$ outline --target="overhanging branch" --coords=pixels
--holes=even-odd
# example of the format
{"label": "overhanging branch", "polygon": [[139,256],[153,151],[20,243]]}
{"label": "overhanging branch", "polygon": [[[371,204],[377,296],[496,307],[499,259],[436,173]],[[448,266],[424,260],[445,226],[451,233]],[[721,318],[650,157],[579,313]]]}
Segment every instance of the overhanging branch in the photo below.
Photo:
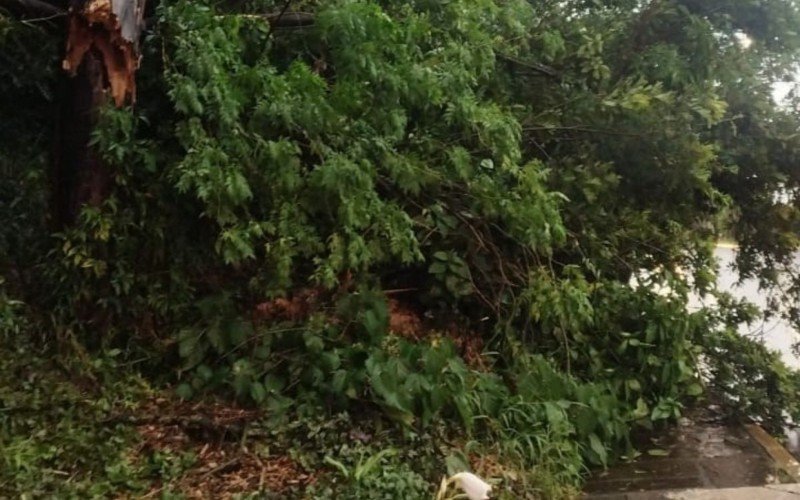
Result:
{"label": "overhanging branch", "polygon": [[26,19],[36,17],[57,17],[66,15],[66,11],[58,6],[42,0],[0,0],[0,8],[6,10],[12,14],[21,18]]}
{"label": "overhanging branch", "polygon": [[282,14],[279,12],[270,12],[272,13],[254,14],[227,14],[221,16],[226,16],[230,15],[242,18],[257,19],[265,20],[274,28],[289,28],[304,27],[313,25],[315,21],[315,14],[306,12],[285,12]]}
{"label": "overhanging branch", "polygon": [[560,72],[549,66],[539,63],[523,61],[509,55],[498,52],[497,56],[501,59],[509,63],[526,68],[542,75],[552,78],[559,79],[561,76]]}
{"label": "overhanging branch", "polygon": [[315,14],[303,12],[286,12],[283,15],[269,14],[265,16],[270,23],[271,24],[276,27],[299,27],[313,25],[315,20]]}

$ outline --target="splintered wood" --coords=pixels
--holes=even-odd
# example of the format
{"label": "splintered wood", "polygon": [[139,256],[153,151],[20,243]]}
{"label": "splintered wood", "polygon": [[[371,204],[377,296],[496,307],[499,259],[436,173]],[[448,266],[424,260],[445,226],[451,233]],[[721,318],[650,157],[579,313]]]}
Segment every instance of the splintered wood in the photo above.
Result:
{"label": "splintered wood", "polygon": [[135,102],[135,73],[139,65],[138,37],[142,27],[142,20],[145,0],[86,0],[74,1],[71,9],[66,53],[62,68],[74,76],[88,52],[93,51],[103,63],[104,69],[105,88],[109,89],[117,107],[121,107],[128,100]]}

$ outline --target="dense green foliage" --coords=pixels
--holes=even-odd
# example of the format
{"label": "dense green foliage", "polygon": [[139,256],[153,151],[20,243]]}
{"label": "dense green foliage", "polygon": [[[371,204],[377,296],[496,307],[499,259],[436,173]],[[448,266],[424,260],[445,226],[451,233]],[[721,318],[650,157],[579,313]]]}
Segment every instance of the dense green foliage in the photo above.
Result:
{"label": "dense green foliage", "polygon": [[[506,470],[500,491],[512,495],[525,491],[551,497],[567,493],[590,465],[603,465],[631,453],[630,430],[671,421],[708,386],[743,417],[757,418],[777,431],[786,413],[798,414],[798,377],[760,344],[733,333],[753,313],[714,289],[713,243],[726,231],[740,242],[739,270],[777,292],[773,310],[796,320],[800,280],[790,280],[797,245],[800,110],[772,102],[771,83],[789,76],[798,62],[800,10],[793,0],[347,1],[296,1],[291,9],[315,14],[312,26],[273,29],[258,13],[280,11],[284,2],[252,1],[223,6],[211,1],[161,0],[146,36],[136,107],[101,110],[91,144],[114,173],[114,189],[102,205],[85,207],[76,224],[54,233],[49,224],[47,165],[58,86],[59,27],[14,22],[0,12],[0,111],[0,214],[0,336],[10,344],[31,338],[90,357],[113,351],[147,377],[175,385],[178,396],[189,399],[215,394],[267,409],[275,430],[366,407],[349,421],[377,430],[391,422],[392,436],[358,449],[326,441],[306,465],[339,471],[307,494],[335,497],[340,486],[362,499],[430,494],[449,453],[494,457]],[[0,449],[28,449],[11,438],[13,424],[0,413]],[[690,313],[690,294],[717,294],[717,306]],[[0,474],[0,487],[23,492],[32,482],[12,484]],[[431,449],[423,461],[408,451],[422,442]],[[398,325],[411,314],[412,333]]]}

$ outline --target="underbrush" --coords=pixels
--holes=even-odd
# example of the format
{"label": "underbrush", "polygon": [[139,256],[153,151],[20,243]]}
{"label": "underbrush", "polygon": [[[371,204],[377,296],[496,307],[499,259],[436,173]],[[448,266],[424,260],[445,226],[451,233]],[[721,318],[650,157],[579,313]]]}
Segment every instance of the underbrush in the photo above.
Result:
{"label": "underbrush", "polygon": [[[535,313],[550,341],[534,347],[530,339],[506,330],[496,352],[489,351],[475,333],[452,324],[436,329],[436,322],[373,289],[344,291],[321,306],[306,294],[259,303],[256,316],[245,320],[225,293],[195,304],[193,317],[159,361],[152,351],[143,357],[140,339],[122,348],[109,346],[90,348],[81,331],[65,332],[50,340],[32,330],[46,323],[4,290],[3,350],[0,354],[0,424],[3,468],[0,472],[0,491],[7,495],[199,497],[203,495],[288,498],[431,498],[442,476],[470,470],[494,484],[494,498],[574,498],[588,470],[636,455],[629,438],[632,429],[669,425],[710,386],[715,395],[722,386],[733,417],[756,418],[774,427],[783,421],[783,412],[797,407],[796,377],[762,346],[736,336],[733,326],[748,319],[744,305],[723,302],[717,310],[688,313],[681,298],[613,285],[591,287],[577,278],[563,280],[557,290],[541,287],[536,298],[553,306],[547,313],[539,304]],[[567,320],[574,322],[570,333],[561,329]]]}
{"label": "underbrush", "polygon": [[[302,405],[282,415],[207,398],[199,402],[184,402],[168,389],[157,390],[110,355],[94,358],[88,365],[65,367],[58,362],[58,355],[28,346],[3,350],[0,361],[0,494],[17,497],[101,497],[125,495],[167,498],[227,497],[290,498],[431,498],[442,475],[470,469],[496,482],[499,498],[539,497],[556,498],[571,496],[579,478],[580,462],[574,446],[565,441],[567,435],[535,423],[526,437],[519,426],[514,437],[503,434],[510,429],[498,429],[492,440],[475,441],[440,419],[425,430],[398,427],[376,410],[334,413]],[[565,460],[573,462],[565,477]]]}
{"label": "underbrush", "polygon": [[75,496],[90,497],[103,496],[115,491],[140,490],[144,487],[145,468],[131,462],[136,433],[131,428],[107,420],[113,409],[130,407],[149,392],[146,385],[140,378],[123,376],[100,383],[95,379],[77,376],[56,361],[53,353],[39,353],[31,346],[15,346],[6,341],[0,356],[0,475],[0,493],[12,497]]}
{"label": "underbrush", "polygon": [[[288,334],[250,335],[257,349],[232,350],[232,358],[195,356],[182,345],[184,382],[155,374],[122,349],[87,351],[80,345],[31,343],[30,325],[20,320],[25,305],[5,299],[16,314],[7,317],[0,366],[0,493],[11,496],[97,497],[123,495],[169,498],[220,497],[257,498],[431,498],[441,477],[463,471],[474,472],[494,484],[494,498],[573,498],[590,468],[607,466],[623,456],[636,456],[628,438],[632,429],[667,425],[692,401],[699,379],[683,377],[684,397],[656,396],[648,390],[649,372],[588,382],[566,373],[542,355],[531,354],[521,343],[508,344],[511,363],[500,363],[491,353],[475,354],[452,334],[431,334],[417,338],[369,332],[381,319],[360,312],[347,321],[353,337],[343,343],[340,329],[283,328]],[[781,424],[785,410],[795,408],[797,377],[764,348],[724,327],[734,320],[726,315],[706,313],[695,320],[708,334],[703,355],[704,383],[728,405],[731,417],[760,419],[767,427]],[[620,335],[620,348],[632,349],[633,334]],[[592,369],[575,357],[572,370]],[[669,365],[658,365],[658,376],[669,377]],[[744,314],[734,304],[727,314]]]}

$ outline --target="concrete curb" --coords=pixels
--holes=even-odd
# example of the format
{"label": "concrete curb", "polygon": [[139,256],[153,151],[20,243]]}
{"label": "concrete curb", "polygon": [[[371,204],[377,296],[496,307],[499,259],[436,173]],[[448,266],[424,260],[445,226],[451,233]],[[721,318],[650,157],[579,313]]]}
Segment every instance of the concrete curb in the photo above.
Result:
{"label": "concrete curb", "polygon": [[790,454],[786,448],[760,426],[756,424],[747,424],[744,427],[752,438],[761,445],[775,463],[777,468],[786,473],[789,478],[796,483],[800,483],[800,463]]}

